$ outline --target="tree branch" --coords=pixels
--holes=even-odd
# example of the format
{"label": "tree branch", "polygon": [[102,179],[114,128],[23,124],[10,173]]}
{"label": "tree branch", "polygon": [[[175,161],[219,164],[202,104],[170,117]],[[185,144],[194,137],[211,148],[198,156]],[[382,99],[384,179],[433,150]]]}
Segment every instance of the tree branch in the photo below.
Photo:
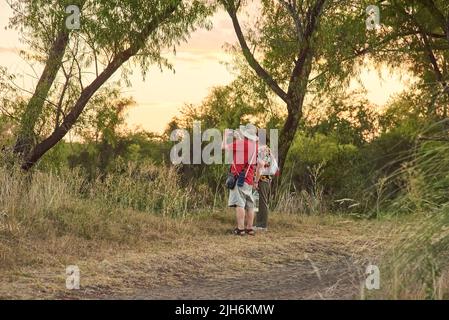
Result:
{"label": "tree branch", "polygon": [[316,28],[326,0],[317,0],[314,5],[307,11],[306,16],[306,22],[304,34],[303,38],[304,40],[303,45],[299,53],[290,77],[288,90],[287,95],[291,97],[291,95],[295,89],[298,78],[303,70],[306,60],[310,53],[310,42]]}
{"label": "tree branch", "polygon": [[236,7],[233,0],[223,0],[222,2],[224,5],[226,10],[231,18],[236,34],[244,56],[250,66],[256,73],[285,103],[288,99],[286,93],[273,78],[260,64],[256,59],[250,49],[243,34],[237,15],[237,10],[238,6]]}
{"label": "tree branch", "polygon": [[300,17],[297,11],[295,2],[288,2],[284,0],[278,0],[285,8],[292,18],[295,24],[295,26],[297,34],[298,42],[299,44],[303,42],[304,34],[303,25],[301,21]]}

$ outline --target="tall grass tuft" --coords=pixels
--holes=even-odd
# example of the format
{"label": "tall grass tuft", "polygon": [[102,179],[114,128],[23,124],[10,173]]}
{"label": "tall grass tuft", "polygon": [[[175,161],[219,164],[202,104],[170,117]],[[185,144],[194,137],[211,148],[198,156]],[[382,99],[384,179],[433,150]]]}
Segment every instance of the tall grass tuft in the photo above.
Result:
{"label": "tall grass tuft", "polygon": [[312,185],[310,190],[297,190],[291,178],[291,174],[289,179],[288,176],[283,179],[277,180],[276,191],[272,197],[272,202],[274,205],[274,211],[277,212],[292,214],[296,214],[319,215],[329,213],[329,207],[328,202],[325,198],[323,188],[320,183],[320,179],[322,172],[323,163],[309,169],[309,174]]}
{"label": "tall grass tuft", "polygon": [[449,299],[449,154],[449,140],[445,131],[446,139],[427,139],[418,141],[413,159],[394,175],[394,179],[402,179],[403,189],[401,196],[389,206],[388,211],[392,214],[401,216],[403,221],[404,214],[411,214],[410,221],[399,226],[397,243],[387,254],[386,272],[389,276],[386,285],[386,289],[393,298],[408,298]]}
{"label": "tall grass tuft", "polygon": [[79,170],[62,169],[58,173],[35,171],[28,173],[10,167],[0,166],[0,268],[15,265],[33,258],[23,253],[27,251],[30,256],[35,241],[44,240],[56,241],[64,237],[114,242],[124,244],[139,241],[140,237],[155,236],[146,234],[155,229],[154,225],[166,223],[164,219],[155,220],[157,216],[176,217],[186,217],[200,209],[204,211],[213,206],[213,192],[201,185],[183,185],[180,181],[180,176],[176,168],[160,166],[128,164],[104,176],[91,180]]}
{"label": "tall grass tuft", "polygon": [[132,208],[141,211],[175,217],[184,217],[193,211],[210,207],[213,197],[212,191],[202,185],[182,185],[180,179],[180,175],[175,167],[170,167],[158,166],[150,164],[144,165],[138,165],[129,163],[116,169],[110,173],[89,183],[88,188],[88,196],[93,199],[96,199],[110,206],[120,206],[126,208]]}

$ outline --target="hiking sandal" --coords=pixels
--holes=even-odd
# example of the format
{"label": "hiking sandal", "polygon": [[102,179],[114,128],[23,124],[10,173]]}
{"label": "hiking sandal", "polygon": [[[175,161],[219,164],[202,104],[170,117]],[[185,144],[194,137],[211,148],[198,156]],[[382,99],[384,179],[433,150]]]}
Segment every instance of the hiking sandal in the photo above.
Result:
{"label": "hiking sandal", "polygon": [[246,230],[243,230],[236,228],[233,230],[233,234],[237,236],[244,236],[246,234]]}
{"label": "hiking sandal", "polygon": [[254,229],[245,229],[245,233],[251,236],[255,236],[255,232]]}

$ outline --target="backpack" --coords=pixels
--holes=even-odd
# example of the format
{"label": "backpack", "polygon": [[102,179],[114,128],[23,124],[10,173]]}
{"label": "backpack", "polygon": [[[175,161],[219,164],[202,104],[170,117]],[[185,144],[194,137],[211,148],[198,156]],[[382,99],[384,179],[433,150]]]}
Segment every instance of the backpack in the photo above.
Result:
{"label": "backpack", "polygon": [[[242,187],[243,186],[250,167],[249,163],[246,163],[244,168],[242,170],[238,175],[236,175],[231,171],[232,166],[231,167],[226,180],[226,187],[231,190],[235,188],[236,184],[240,187]],[[255,151],[254,153],[251,162],[252,162],[256,153]],[[235,164],[231,164],[234,166],[235,166]],[[246,168],[246,172],[245,171]]]}

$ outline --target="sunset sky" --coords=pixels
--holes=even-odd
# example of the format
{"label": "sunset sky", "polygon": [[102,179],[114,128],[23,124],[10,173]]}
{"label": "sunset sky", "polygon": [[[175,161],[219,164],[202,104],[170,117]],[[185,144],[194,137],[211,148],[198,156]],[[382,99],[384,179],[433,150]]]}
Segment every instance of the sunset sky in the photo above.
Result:
{"label": "sunset sky", "polygon": [[[179,108],[188,103],[198,104],[206,97],[212,87],[228,84],[234,77],[223,63],[230,60],[222,46],[226,43],[235,43],[236,39],[230,19],[225,12],[221,11],[216,13],[212,19],[214,27],[211,31],[199,30],[192,34],[190,41],[177,49],[177,55],[167,54],[175,68],[175,73],[168,70],[161,72],[156,68],[151,69],[144,83],[138,69],[132,77],[132,87],[122,89],[126,95],[134,97],[138,104],[128,112],[128,124],[132,127],[141,127],[147,130],[158,132],[162,132],[170,119],[179,113]],[[23,46],[19,40],[19,35],[14,31],[4,29],[12,12],[4,0],[0,0],[0,66],[7,67],[10,73],[24,75],[17,83],[31,91],[37,81],[32,68],[19,56],[18,52]],[[403,90],[407,84],[408,78],[398,73],[390,74],[385,71],[382,77],[378,77],[378,71],[367,69],[361,76],[364,85],[368,91],[368,99],[381,107],[394,94]],[[39,72],[40,68],[36,65],[34,69]]]}

